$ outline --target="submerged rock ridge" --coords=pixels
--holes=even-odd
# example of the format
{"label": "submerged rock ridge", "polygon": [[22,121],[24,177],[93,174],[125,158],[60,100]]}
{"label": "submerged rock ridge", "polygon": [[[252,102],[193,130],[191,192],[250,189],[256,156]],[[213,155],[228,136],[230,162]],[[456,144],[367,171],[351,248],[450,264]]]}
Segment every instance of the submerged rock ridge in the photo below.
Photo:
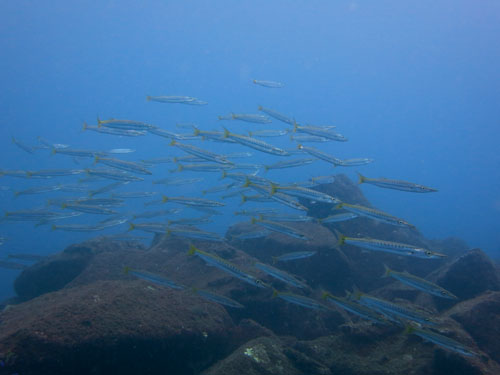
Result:
{"label": "submerged rock ridge", "polygon": [[[149,247],[130,241],[118,242],[102,237],[74,245],[25,269],[14,283],[17,297],[8,301],[0,316],[0,374],[138,374],[215,375],[324,374],[397,375],[500,374],[500,348],[498,342],[500,322],[500,278],[498,268],[480,249],[469,250],[459,239],[428,240],[417,231],[364,218],[332,223],[316,221],[338,212],[335,206],[302,200],[313,220],[302,222],[286,222],[287,226],[307,235],[307,241],[274,231],[246,240],[241,235],[263,229],[256,223],[236,222],[228,229],[224,241],[189,240],[167,235],[157,235]],[[367,250],[341,241],[343,236],[375,239],[419,246],[448,256],[426,259]],[[338,175],[334,183],[318,185],[315,189],[337,197],[347,203],[371,206],[358,187],[345,176]],[[379,308],[368,309],[360,304],[365,296],[375,303],[386,301],[411,314],[427,317],[418,323]],[[450,299],[428,293],[402,282],[410,275],[429,282],[426,287],[437,285],[451,294]],[[436,346],[424,337],[451,340]],[[283,260],[283,254],[298,254],[295,260]],[[388,270],[401,273],[402,281],[391,275]],[[356,315],[345,308],[360,309]],[[284,272],[280,281],[274,273]]]}

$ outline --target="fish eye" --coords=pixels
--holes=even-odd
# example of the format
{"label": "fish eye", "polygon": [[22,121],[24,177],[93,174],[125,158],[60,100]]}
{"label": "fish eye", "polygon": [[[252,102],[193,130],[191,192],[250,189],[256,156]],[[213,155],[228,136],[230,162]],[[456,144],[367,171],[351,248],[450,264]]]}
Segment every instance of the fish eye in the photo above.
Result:
{"label": "fish eye", "polygon": [[429,256],[433,255],[432,254],[432,252],[430,251],[426,251],[425,254]]}

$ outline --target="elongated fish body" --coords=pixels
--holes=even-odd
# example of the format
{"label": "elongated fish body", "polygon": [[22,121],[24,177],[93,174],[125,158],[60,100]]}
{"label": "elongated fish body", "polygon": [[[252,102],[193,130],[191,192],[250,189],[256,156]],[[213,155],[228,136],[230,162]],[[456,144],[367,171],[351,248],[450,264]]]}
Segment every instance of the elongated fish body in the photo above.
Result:
{"label": "elongated fish body", "polygon": [[306,142],[312,142],[319,143],[328,142],[332,140],[323,137],[311,135],[291,135],[290,138],[292,141],[301,142],[301,143]]}
{"label": "elongated fish body", "polygon": [[[308,211],[307,207],[302,205],[290,196],[284,193],[276,192],[269,196],[275,201],[279,203],[287,206],[294,209],[304,211]],[[251,183],[249,186],[256,190],[261,192],[264,194],[271,194],[271,188],[266,186]]]}
{"label": "elongated fish body", "polygon": [[325,176],[321,176],[313,177],[309,180],[313,183],[316,184],[323,184],[334,183],[335,181],[335,175],[329,175]]}
{"label": "elongated fish body", "polygon": [[355,297],[359,303],[369,308],[372,308],[378,311],[384,312],[390,315],[409,320],[417,322],[421,324],[428,325],[437,325],[431,319],[428,315],[413,309],[402,306],[398,304],[377,298],[371,296],[366,294],[360,293],[356,293]]}
{"label": "elongated fish body", "polygon": [[108,192],[120,187],[129,183],[128,181],[119,181],[104,186],[98,189],[92,190],[89,191],[89,196],[93,196]]}
{"label": "elongated fish body", "polygon": [[141,230],[147,232],[161,234],[166,234],[168,229],[168,225],[165,223],[129,223],[129,231],[136,229]]}
{"label": "elongated fish body", "polygon": [[161,184],[173,186],[190,185],[203,181],[203,178],[191,178],[187,179],[175,178],[164,178],[166,179],[156,180],[151,183],[156,184]]}
{"label": "elongated fish body", "polygon": [[98,176],[104,178],[116,180],[126,182],[139,181],[143,181],[144,179],[124,172],[124,171],[115,170],[111,169],[85,169],[86,173],[93,176]]}
{"label": "elongated fish body", "polygon": [[346,210],[357,215],[366,217],[389,224],[398,226],[406,228],[415,229],[415,227],[404,220],[381,211],[371,208],[359,205],[354,205],[346,203],[340,203],[336,208],[341,208]]}
{"label": "elongated fish body", "polygon": [[319,150],[312,147],[307,147],[300,144],[297,147],[298,149],[306,152],[313,156],[314,156],[329,163],[336,165],[340,162],[340,159],[339,159]]}
{"label": "elongated fish body", "polygon": [[384,188],[392,189],[410,192],[421,193],[437,192],[438,190],[436,189],[406,181],[388,179],[384,178],[368,178],[358,173],[359,179],[359,184],[363,183],[367,183]]}
{"label": "elongated fish body", "polygon": [[261,111],[274,118],[290,125],[294,125],[294,121],[293,119],[274,110],[260,106],[259,105],[258,110]]}
{"label": "elongated fish body", "polygon": [[305,288],[308,286],[290,274],[282,270],[276,268],[264,263],[256,262],[255,265],[256,268],[267,274],[288,284],[298,288]]}
{"label": "elongated fish body", "polygon": [[179,172],[185,171],[208,172],[219,172],[232,169],[235,167],[229,164],[204,163],[199,163],[195,164],[178,164],[176,169],[169,171],[172,172],[178,171]]}
{"label": "elongated fish body", "polygon": [[248,201],[261,202],[272,202],[272,200],[269,196],[265,195],[258,194],[256,195],[248,195],[242,194],[241,197],[241,204],[242,204]]}
{"label": "elongated fish body", "polygon": [[175,209],[169,209],[153,211],[149,211],[135,214],[133,216],[134,219],[148,218],[171,215],[179,213],[182,210],[177,208]]}
{"label": "elongated fish body", "polygon": [[340,236],[339,241],[339,245],[346,244],[352,245],[372,250],[393,253],[398,255],[416,257],[426,259],[439,259],[445,257],[445,255],[433,252],[428,249],[406,244],[369,238],[355,238]]}
{"label": "elongated fish body", "polygon": [[126,130],[145,131],[152,127],[152,125],[137,121],[132,120],[112,119],[106,120],[102,120],[98,119],[98,127],[104,127],[122,130]]}
{"label": "elongated fish body", "polygon": [[355,218],[359,216],[358,215],[354,213],[350,212],[345,212],[347,213],[342,213],[331,215],[327,217],[319,219],[318,218],[318,222],[322,224],[340,222],[350,220]]}
{"label": "elongated fish body", "polygon": [[231,115],[233,120],[238,120],[246,122],[254,123],[258,123],[262,124],[271,123],[271,120],[266,116],[258,114],[236,114],[232,113]]}
{"label": "elongated fish body", "polygon": [[261,288],[265,288],[268,286],[260,280],[249,274],[241,270],[237,267],[231,263],[224,259],[217,256],[198,249],[191,244],[188,255],[196,255],[198,256],[210,265],[214,266],[226,272],[239,279],[257,287]]}
{"label": "elongated fish body", "polygon": [[204,140],[208,139],[214,141],[231,143],[235,143],[237,142],[232,139],[226,138],[224,136],[224,132],[218,131],[209,131],[201,130],[195,127],[194,132],[194,136],[196,136],[200,137]]}
{"label": "elongated fish body", "polygon": [[178,228],[169,227],[166,231],[166,235],[172,235],[181,237],[186,238],[221,242],[225,240],[216,233],[209,232],[198,230],[193,230]]}
{"label": "elongated fish body", "polygon": [[226,306],[234,308],[244,308],[244,306],[238,302],[222,295],[218,294],[208,291],[204,290],[200,290],[195,288],[194,292],[201,297],[213,302]]}
{"label": "elongated fish body", "polygon": [[53,148],[52,150],[52,154],[61,154],[76,157],[94,157],[97,155],[105,155],[105,152],[101,151],[87,150],[76,149],[66,148]]}
{"label": "elongated fish body", "polygon": [[217,163],[224,164],[233,164],[223,156],[191,145],[179,143],[174,140],[170,144],[171,146],[175,146],[181,149],[186,152],[203,159]]}
{"label": "elongated fish body", "polygon": [[278,297],[288,302],[310,309],[319,310],[327,310],[327,307],[323,305],[317,301],[311,298],[291,293],[279,292],[275,290],[272,297]]}
{"label": "elongated fish body", "polygon": [[250,239],[261,238],[266,236],[271,233],[269,230],[265,229],[261,230],[255,231],[241,233],[236,235],[234,235],[231,237],[240,240],[245,240]]}
{"label": "elongated fish body", "polygon": [[376,313],[375,311],[357,303],[349,300],[345,298],[335,296],[329,293],[325,292],[323,298],[329,302],[355,315],[367,320],[380,324],[387,324],[387,321],[381,318],[380,314]]}
{"label": "elongated fish body", "polygon": [[428,329],[423,329],[411,326],[408,326],[405,331],[405,333],[410,334],[414,334],[443,348],[453,351],[469,357],[478,355],[477,354],[462,344],[450,338],[437,333],[432,331]]}
{"label": "elongated fish body", "polygon": [[339,159],[338,162],[337,166],[351,167],[354,166],[360,166],[372,163],[375,159],[367,158],[353,158],[349,159]]}
{"label": "elongated fish body", "polygon": [[164,277],[156,274],[145,271],[134,270],[127,267],[125,269],[125,273],[133,275],[143,280],[159,285],[174,289],[181,290],[185,289],[185,287],[176,283],[175,282]]}
{"label": "elongated fish body", "polygon": [[332,140],[342,142],[346,142],[348,139],[341,134],[335,132],[331,130],[327,130],[323,128],[312,126],[301,126],[294,123],[294,131],[297,131],[307,133],[311,135],[329,139]]}
{"label": "elongated fish body", "polygon": [[173,163],[186,162],[199,163],[203,163],[207,161],[206,159],[198,157],[194,155],[185,155],[183,156],[170,158]]}
{"label": "elongated fish body", "polygon": [[265,130],[249,131],[249,136],[252,137],[279,137],[287,134],[289,132],[286,130],[279,130],[267,129]]}
{"label": "elongated fish body", "polygon": [[62,225],[54,225],[56,224],[52,225],[52,230],[60,230],[74,232],[91,232],[103,230],[101,228],[95,225],[70,224]]}
{"label": "elongated fish body", "polygon": [[216,186],[214,186],[204,190],[202,190],[202,194],[204,195],[207,194],[211,194],[223,191],[225,191],[235,186],[237,184],[234,182],[232,183]]}
{"label": "elongated fish body", "polygon": [[307,158],[303,158],[301,159],[297,159],[286,161],[279,162],[269,165],[264,165],[265,172],[271,169],[281,169],[295,167],[307,165],[312,163],[316,160],[315,159]]}
{"label": "elongated fish body", "polygon": [[176,197],[171,197],[163,196],[162,199],[162,203],[171,202],[187,205],[190,206],[213,207],[221,207],[225,205],[225,203],[215,201],[201,198],[196,198]]}
{"label": "elongated fish body", "polygon": [[148,96],[146,97],[147,101],[153,101],[163,103],[179,103],[183,104],[189,102],[191,102],[197,100],[196,98],[187,96]]}
{"label": "elongated fish body", "polygon": [[85,170],[77,169],[51,169],[53,170],[48,170],[28,171],[26,172],[27,176],[33,178],[48,178],[66,176],[77,175],[85,172],[83,171]]}
{"label": "elongated fish body", "polygon": [[206,215],[206,216],[194,218],[184,218],[173,220],[168,220],[167,224],[170,226],[171,225],[194,225],[198,224],[211,223],[212,221],[209,215]]}
{"label": "elongated fish body", "polygon": [[12,138],[12,142],[21,149],[28,153],[33,154],[34,154],[35,150],[32,146],[29,146],[13,137]]}
{"label": "elongated fish body", "polygon": [[45,193],[60,190],[60,186],[58,185],[54,185],[52,186],[43,186],[35,187],[21,191],[18,191],[14,192],[15,196],[23,195],[27,195]]}
{"label": "elongated fish body", "polygon": [[42,210],[24,210],[20,211],[9,211],[5,213],[4,220],[13,221],[36,221],[45,220],[51,218],[56,217],[60,214],[54,212]]}
{"label": "elongated fish body", "polygon": [[69,203],[65,203],[60,207],[65,208],[67,208],[72,210],[93,214],[105,214],[103,215],[117,214],[117,212],[107,208],[100,206],[96,205],[76,204]]}
{"label": "elongated fish body", "polygon": [[254,79],[253,82],[254,84],[268,88],[283,88],[285,85],[283,83],[274,81],[264,80],[258,80]]}
{"label": "elongated fish body", "polygon": [[280,233],[302,240],[308,240],[307,236],[291,227],[285,225],[280,223],[267,220],[259,219],[252,218],[252,224],[257,224],[266,228],[273,231]]}
{"label": "elongated fish body", "polygon": [[126,161],[114,158],[110,158],[95,156],[95,161],[96,163],[100,162],[109,166],[122,170],[133,173],[147,175],[153,174],[142,165],[144,164],[134,162]]}
{"label": "elongated fish body", "polygon": [[238,211],[234,212],[235,215],[252,216],[264,215],[273,214],[277,214],[277,213],[276,209],[268,208],[252,208],[254,209],[250,209]]}
{"label": "elongated fish body", "polygon": [[153,196],[157,194],[157,192],[156,192],[136,191],[138,192],[123,192],[115,193],[111,194],[112,198],[126,198],[124,199],[131,198],[148,198]]}
{"label": "elongated fish body", "polygon": [[150,133],[161,137],[168,138],[178,140],[185,140],[194,139],[197,138],[189,134],[180,134],[168,131],[164,129],[157,127],[152,127],[148,129],[149,134]]}
{"label": "elongated fish body", "polygon": [[112,206],[118,207],[116,206],[122,206],[125,201],[116,197],[112,197],[110,198],[80,198],[67,200],[62,202],[61,204],[64,203],[69,203],[71,202],[77,204],[79,204],[96,205],[109,207]]}
{"label": "elongated fish body", "polygon": [[94,126],[90,126],[85,123],[84,122],[83,129],[84,131],[89,130],[103,134],[132,137],[143,136],[147,134],[147,132],[143,130],[130,130],[113,128]]}
{"label": "elongated fish body", "polygon": [[260,219],[276,221],[281,222],[308,222],[313,221],[314,218],[309,216],[303,215],[280,214],[274,214],[270,213],[272,214],[260,214]]}
{"label": "elongated fish body", "polygon": [[273,263],[280,261],[288,261],[302,259],[310,257],[316,254],[318,252],[314,251],[300,251],[298,252],[293,252],[281,255],[282,256],[273,257]]}
{"label": "elongated fish body", "polygon": [[438,285],[417,276],[410,274],[406,272],[399,272],[392,270],[385,266],[386,271],[384,276],[389,276],[395,279],[400,281],[405,284],[430,294],[440,297],[448,299],[458,299],[455,295],[443,288]]}
{"label": "elongated fish body", "polygon": [[27,171],[21,170],[0,170],[0,176],[4,176],[22,178],[29,178],[28,174],[27,176]]}
{"label": "elongated fish body", "polygon": [[303,187],[297,186],[281,186],[274,184],[272,184],[271,194],[274,194],[276,191],[281,190],[285,192],[286,194],[294,196],[331,204],[336,204],[340,202],[338,199],[325,193],[320,192],[315,190]]}
{"label": "elongated fish body", "polygon": [[284,156],[288,156],[289,154],[287,151],[264,142],[260,140],[242,135],[231,133],[225,128],[224,137],[232,139],[241,144],[266,153],[275,155]]}

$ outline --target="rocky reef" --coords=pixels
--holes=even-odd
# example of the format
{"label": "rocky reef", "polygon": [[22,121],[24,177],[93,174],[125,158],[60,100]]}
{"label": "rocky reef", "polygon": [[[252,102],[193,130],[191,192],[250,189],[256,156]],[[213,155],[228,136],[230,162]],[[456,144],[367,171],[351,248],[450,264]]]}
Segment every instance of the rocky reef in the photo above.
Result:
{"label": "rocky reef", "polygon": [[[428,240],[417,231],[359,218],[345,222],[324,225],[314,222],[288,224],[309,235],[310,240],[306,242],[275,232],[261,238],[241,240],[236,236],[252,229],[248,223],[236,223],[228,229],[225,242],[189,241],[173,237],[157,236],[149,248],[134,242],[116,242],[101,238],[74,245],[24,270],[15,282],[17,297],[9,301],[0,314],[0,374],[122,374],[231,375],[309,374],[390,375],[500,374],[500,277],[498,267],[479,249],[469,249],[460,239]],[[256,288],[213,267],[208,267],[200,258],[186,255],[190,244],[228,260],[243,270],[250,270],[256,261],[272,263],[273,256],[306,249],[318,252],[311,258],[280,264],[280,268],[306,282],[309,286],[302,294],[320,301],[323,290],[339,296],[356,287],[373,295],[399,303],[422,306],[438,321],[441,334],[460,342],[475,352],[475,356],[467,357],[404,333],[404,327],[396,325],[375,325],[339,309],[311,310],[274,298],[272,289]],[[338,246],[338,233],[421,245],[449,256],[435,260],[418,259],[364,251],[352,246]],[[385,264],[396,270],[405,270],[442,286],[457,296],[458,300],[448,300],[428,295],[392,279],[382,277]],[[319,185],[317,189],[338,197],[345,202],[369,205],[359,189],[349,179],[340,175],[333,184]],[[189,288],[178,290],[159,286],[125,273],[124,267],[147,271],[167,277]],[[238,301],[244,308],[230,308],[202,299],[192,288],[209,290]],[[312,217],[325,217],[331,213],[333,206],[303,201]],[[286,285],[256,270],[252,270],[256,276],[280,290],[287,290]]]}

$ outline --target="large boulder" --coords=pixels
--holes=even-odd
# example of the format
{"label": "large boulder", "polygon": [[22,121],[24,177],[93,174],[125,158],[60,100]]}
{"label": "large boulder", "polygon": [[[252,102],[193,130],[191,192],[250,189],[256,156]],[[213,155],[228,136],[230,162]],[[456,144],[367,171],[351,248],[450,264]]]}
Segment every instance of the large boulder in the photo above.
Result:
{"label": "large boulder", "polygon": [[493,359],[500,363],[500,292],[487,292],[477,297],[463,302],[453,307],[447,314],[454,319],[461,323],[465,330],[472,336],[479,347]]}
{"label": "large boulder", "polygon": [[232,320],[223,307],[205,301],[193,294],[151,285],[141,280],[124,281],[100,281],[77,288],[68,288],[41,296],[24,303],[9,308],[1,313],[0,355],[9,374],[17,372],[24,375],[37,374],[102,374],[106,373],[135,374],[162,374],[169,373],[198,374],[201,369],[229,353],[234,347],[232,336],[235,326]]}
{"label": "large boulder", "polygon": [[489,290],[494,291],[500,290],[500,280],[498,272],[495,265],[487,255],[479,249],[472,249],[445,266],[436,271],[429,276],[431,280],[435,280],[440,285],[454,294],[462,300],[473,298]]}

